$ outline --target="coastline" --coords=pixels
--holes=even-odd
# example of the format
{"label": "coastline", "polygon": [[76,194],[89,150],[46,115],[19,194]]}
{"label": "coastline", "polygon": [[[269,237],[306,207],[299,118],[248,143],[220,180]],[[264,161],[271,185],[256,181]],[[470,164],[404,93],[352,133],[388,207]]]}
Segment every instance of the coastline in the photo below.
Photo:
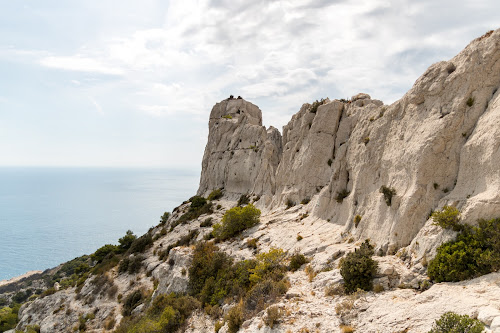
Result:
{"label": "coastline", "polygon": [[18,282],[23,279],[34,275],[37,274],[43,273],[44,272],[39,270],[35,270],[33,271],[29,271],[19,276],[11,278],[7,280],[1,280],[0,283],[0,287],[14,283]]}

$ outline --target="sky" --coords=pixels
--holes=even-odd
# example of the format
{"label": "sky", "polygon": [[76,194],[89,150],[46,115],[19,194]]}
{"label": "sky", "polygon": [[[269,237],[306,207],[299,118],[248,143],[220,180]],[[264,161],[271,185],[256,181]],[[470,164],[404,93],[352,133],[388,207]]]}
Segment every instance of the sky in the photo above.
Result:
{"label": "sky", "polygon": [[199,168],[208,134],[208,118],[213,105],[232,94],[254,103],[262,110],[264,125],[282,128],[304,103],[323,98],[348,98],[363,91],[389,104],[401,98],[428,66],[438,61],[450,59],[475,38],[490,30],[499,28],[500,1],[494,0],[453,1],[315,0],[294,1],[228,0],[98,0],[0,0],[0,166],[83,166]]}

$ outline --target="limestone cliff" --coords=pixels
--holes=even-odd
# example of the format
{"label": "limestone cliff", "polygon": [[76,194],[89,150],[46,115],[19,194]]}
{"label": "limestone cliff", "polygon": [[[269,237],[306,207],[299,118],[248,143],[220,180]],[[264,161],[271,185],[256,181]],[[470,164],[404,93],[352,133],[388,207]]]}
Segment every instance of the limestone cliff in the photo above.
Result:
{"label": "limestone cliff", "polygon": [[[344,226],[344,233],[357,237],[372,239],[383,252],[393,253],[396,249],[409,244],[426,222],[431,211],[449,203],[461,209],[465,221],[473,222],[479,217],[487,218],[500,215],[500,190],[498,138],[500,111],[498,88],[500,84],[500,30],[473,41],[453,59],[434,64],[416,81],[412,89],[389,107],[365,94],[358,94],[349,101],[327,100],[315,110],[312,105],[306,103],[283,129],[282,144],[275,129],[271,129],[272,139],[261,125],[261,113],[253,104],[240,100],[229,100],[216,104],[210,116],[209,137],[205,152],[199,194],[221,187],[232,193],[273,194],[272,200],[261,200],[260,205],[271,211],[288,201],[297,203],[305,199],[314,199],[316,204],[312,213],[333,223]],[[383,186],[396,191],[389,206],[380,190]],[[357,214],[363,218],[356,228],[353,220]],[[246,114],[237,114],[237,109],[245,110]],[[223,119],[224,115],[236,116],[232,119]],[[258,151],[249,148],[257,147]]]}
{"label": "limestone cliff", "polygon": [[274,178],[281,154],[281,136],[278,130],[272,127],[266,130],[262,123],[262,117],[261,110],[256,106],[242,99],[235,99],[231,98],[216,104],[211,111],[209,123],[209,136],[202,163],[202,171],[198,195],[206,195],[215,189],[222,188],[228,193],[243,194],[249,192],[261,195],[266,194],[271,197],[275,191],[274,186],[275,182]]}

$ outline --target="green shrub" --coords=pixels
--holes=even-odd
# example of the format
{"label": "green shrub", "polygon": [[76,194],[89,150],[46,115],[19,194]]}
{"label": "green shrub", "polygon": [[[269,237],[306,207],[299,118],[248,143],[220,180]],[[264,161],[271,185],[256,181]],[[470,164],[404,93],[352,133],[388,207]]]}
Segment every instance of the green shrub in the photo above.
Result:
{"label": "green shrub", "polygon": [[354,218],[354,224],[356,228],[357,228],[362,218],[362,216],[358,215],[357,214]]}
{"label": "green shrub", "polygon": [[182,328],[188,318],[194,310],[198,309],[200,305],[198,301],[192,297],[179,295],[173,293],[168,295],[162,294],[155,298],[152,304],[145,314],[139,318],[132,319],[125,318],[115,332],[120,333],[139,333],[148,332],[152,333],[171,332],[175,332]]}
{"label": "green shrub", "polygon": [[480,333],[484,331],[484,325],[481,321],[471,318],[467,315],[461,315],[451,312],[445,312],[439,319],[434,322],[432,329],[427,333]]}
{"label": "green shrub", "polygon": [[237,205],[238,206],[243,206],[247,205],[250,201],[250,199],[248,195],[246,194],[242,194],[239,199]]}
{"label": "green shrub", "polygon": [[228,324],[228,332],[232,333],[236,333],[239,329],[241,325],[243,322],[244,317],[243,316],[243,308],[241,304],[241,303],[230,309],[225,317],[225,319]]}
{"label": "green shrub", "polygon": [[15,304],[11,307],[6,307],[0,308],[0,332],[3,332],[12,329],[17,325],[18,319],[18,314],[20,306],[19,304]]}
{"label": "green shrub", "polygon": [[283,317],[284,313],[285,312],[278,307],[279,306],[269,306],[266,311],[267,315],[264,320],[264,323],[272,329],[275,325],[279,323],[279,320]]}
{"label": "green shrub", "polygon": [[339,192],[337,192],[337,194],[336,198],[335,198],[338,203],[342,203],[343,201],[350,193],[350,192],[346,190],[348,189],[344,189]]}
{"label": "green shrub", "polygon": [[298,252],[296,252],[290,257],[289,270],[294,271],[298,270],[302,265],[308,262],[307,258],[302,254]]}
{"label": "green shrub", "polygon": [[347,254],[340,262],[340,273],[344,280],[344,288],[347,293],[352,293],[360,289],[368,291],[372,289],[372,281],[377,269],[377,263],[371,258],[373,254],[373,247],[367,239],[358,249],[353,252]]}
{"label": "green shrub", "polygon": [[472,107],[473,103],[474,105],[475,99],[474,97],[469,97],[466,103],[468,105],[466,106]]}
{"label": "green shrub", "polygon": [[461,230],[455,240],[447,242],[438,247],[436,257],[429,262],[427,274],[433,280],[437,282],[450,281],[460,281],[480,276],[500,269],[500,219],[494,219],[490,220],[479,220],[478,226],[461,225]]}
{"label": "green shrub", "polygon": [[213,228],[213,234],[217,239],[221,240],[225,240],[230,238],[238,234],[242,231],[251,227],[259,223],[259,218],[261,213],[259,209],[255,208],[252,204],[250,204],[244,207],[235,207],[226,211],[222,219],[221,223],[215,224]]}
{"label": "green shrub", "polygon": [[223,194],[222,189],[216,189],[212,191],[207,198],[210,201],[219,199],[223,197]]}
{"label": "green shrub", "polygon": [[213,221],[212,217],[208,217],[208,218],[204,220],[204,221],[200,223],[200,227],[211,227],[213,224],[212,220]]}
{"label": "green shrub", "polygon": [[320,101],[317,100],[313,102],[309,111],[312,113],[316,113],[319,106],[320,106],[326,103],[327,100],[322,98],[321,97]]}
{"label": "green shrub", "polygon": [[304,205],[308,204],[310,202],[310,198],[304,198],[300,203]]}
{"label": "green shrub", "polygon": [[286,209],[288,209],[294,206],[295,206],[295,202],[293,201],[289,198],[288,198],[286,202]]}
{"label": "green shrub", "polygon": [[135,290],[126,297],[124,301],[122,314],[124,315],[122,316],[130,316],[133,309],[143,302],[144,296],[141,290]]}
{"label": "green shrub", "polygon": [[147,233],[133,241],[130,247],[128,252],[131,253],[141,253],[145,251],[147,249],[153,244],[153,240],[151,234]]}
{"label": "green shrub", "polygon": [[189,199],[189,201],[191,204],[187,212],[180,217],[177,221],[173,222],[171,226],[171,231],[176,225],[187,223],[187,222],[197,218],[203,214],[209,214],[213,213],[212,203],[207,201],[205,198],[198,196],[194,196]]}
{"label": "green shrub", "polygon": [[445,205],[441,211],[431,213],[431,216],[434,222],[434,225],[438,225],[444,229],[451,229],[455,231],[459,231],[462,230],[462,226],[459,222],[460,216],[460,212],[454,207],[449,206]]}
{"label": "green shrub", "polygon": [[273,280],[280,280],[283,278],[286,268],[283,263],[283,262],[286,257],[286,253],[282,249],[272,247],[268,252],[260,253],[256,256],[257,264],[254,268],[250,270],[251,274],[249,278],[251,282],[257,282],[266,278],[269,278]]}
{"label": "green shrub", "polygon": [[130,274],[138,273],[140,270],[142,266],[142,262],[144,261],[145,257],[139,254],[134,256],[133,255],[130,259],[129,257],[125,258],[120,262],[119,267],[118,269],[120,273],[127,272]]}
{"label": "green shrub", "polygon": [[[137,236],[133,234],[134,233],[130,230],[127,230],[126,234],[118,240],[119,244],[119,248],[120,248],[122,252],[124,252],[128,250],[137,238]],[[164,215],[167,214],[166,212]]]}
{"label": "green shrub", "polygon": [[118,246],[110,244],[107,244],[101,247],[92,254],[90,256],[92,260],[97,262],[98,263],[102,262],[105,258],[109,258],[120,252],[120,250]]}
{"label": "green shrub", "polygon": [[164,225],[165,224],[166,224],[171,215],[169,212],[163,212],[165,213],[161,216],[160,220],[160,224]]}
{"label": "green shrub", "polygon": [[393,188],[386,187],[384,184],[380,189],[379,192],[383,194],[384,195],[384,199],[387,205],[387,206],[391,206],[392,202],[392,198],[395,194],[396,196],[396,190]]}

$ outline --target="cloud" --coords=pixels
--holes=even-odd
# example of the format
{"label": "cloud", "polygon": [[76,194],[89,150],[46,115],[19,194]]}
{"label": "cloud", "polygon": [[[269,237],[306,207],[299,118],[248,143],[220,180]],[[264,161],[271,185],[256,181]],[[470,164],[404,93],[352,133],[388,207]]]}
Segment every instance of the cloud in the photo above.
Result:
{"label": "cloud", "polygon": [[88,57],[77,55],[75,56],[51,56],[45,57],[40,60],[40,64],[44,66],[54,68],[66,70],[98,73],[102,74],[119,75],[123,75],[125,71],[123,69],[106,64],[102,62],[98,59],[95,59]]}
{"label": "cloud", "polygon": [[134,92],[129,98],[131,106],[151,116],[169,117],[178,114],[206,115],[213,104],[230,94],[241,95],[258,105],[266,112],[277,112],[271,118],[280,120],[284,112],[289,115],[299,109],[302,103],[323,97],[344,98],[362,91],[389,103],[401,97],[428,65],[440,59],[451,56],[464,46],[464,35],[478,34],[486,22],[494,21],[493,14],[484,16],[483,23],[464,24],[464,20],[441,16],[443,7],[454,17],[476,16],[494,2],[468,3],[464,8],[453,6],[451,0],[447,0],[442,4],[427,0],[418,2],[387,0],[359,1],[337,0],[281,1],[171,0],[163,26],[136,29],[132,33],[109,35],[92,44],[85,44],[72,55],[44,55],[39,62],[43,66],[65,70],[116,76]]}

